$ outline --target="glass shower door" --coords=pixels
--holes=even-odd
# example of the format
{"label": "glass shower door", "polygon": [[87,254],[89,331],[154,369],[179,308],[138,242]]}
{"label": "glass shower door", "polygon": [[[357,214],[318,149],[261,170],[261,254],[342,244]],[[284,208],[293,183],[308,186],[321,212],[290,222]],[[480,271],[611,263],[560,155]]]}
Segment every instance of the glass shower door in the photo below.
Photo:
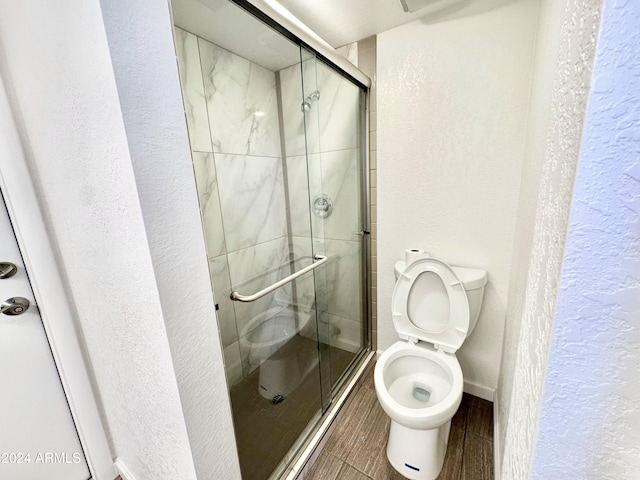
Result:
{"label": "glass shower door", "polygon": [[[264,480],[287,463],[322,412],[330,405],[334,388],[354,358],[365,347],[363,334],[365,325],[363,239],[358,233],[364,231],[363,172],[360,90],[307,51],[231,3],[224,3],[225,13],[213,12],[207,22],[188,23],[196,16],[184,14],[192,4],[176,0],[171,4],[178,9],[175,37],[181,84],[216,310],[211,317],[217,321],[223,350],[242,476],[249,480]],[[289,283],[278,282],[313,265],[318,266]],[[229,24],[243,25],[241,29],[228,29]],[[249,299],[266,288],[270,291]]]}
{"label": "glass shower door", "polygon": [[364,151],[362,90],[317,58],[314,53],[303,48],[301,69],[304,99],[301,108],[304,116],[309,216],[309,244],[313,255],[319,254],[327,257],[327,266],[314,272],[315,313],[318,339],[319,365],[323,408],[327,408],[331,401],[333,391],[351,363],[365,347],[366,303],[366,244],[368,231],[364,190],[366,185]]}

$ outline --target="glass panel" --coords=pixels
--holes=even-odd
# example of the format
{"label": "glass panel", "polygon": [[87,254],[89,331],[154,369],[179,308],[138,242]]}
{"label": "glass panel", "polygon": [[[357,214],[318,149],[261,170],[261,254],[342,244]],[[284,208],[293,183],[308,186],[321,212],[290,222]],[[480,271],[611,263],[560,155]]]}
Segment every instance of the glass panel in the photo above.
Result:
{"label": "glass panel", "polygon": [[[223,5],[224,12],[192,11],[182,2],[173,2],[177,52],[198,193],[226,369],[243,479],[266,479],[280,463],[311,419],[321,408],[315,311],[310,306],[314,298],[313,276],[309,274],[251,303],[232,302],[229,297],[232,289],[249,296],[311,263],[311,248],[291,235],[300,224],[309,227],[309,211],[291,211],[289,185],[298,186],[307,197],[306,178],[302,186],[294,181],[297,174],[294,165],[289,173],[283,138],[287,128],[299,128],[303,136],[301,63],[299,47],[231,4]],[[284,127],[282,112],[293,107],[297,109],[299,125]],[[290,84],[289,77],[296,78],[298,86]]]}
{"label": "glass panel", "polygon": [[[177,56],[197,188],[229,389],[243,479],[265,479],[291,459],[301,436],[330,404],[334,387],[358,352],[364,348],[364,286],[363,237],[355,234],[364,229],[363,187],[365,183],[361,90],[299,46],[229,2],[216,3],[215,11],[199,1],[172,0]],[[312,263],[315,253],[329,256],[328,263],[251,303],[232,302],[230,292],[250,295]]]}
{"label": "glass panel", "polygon": [[363,141],[362,90],[314,56],[313,52],[303,51],[302,73],[304,90],[303,110],[305,114],[308,178],[311,226],[309,233],[313,252],[325,255],[329,258],[326,267],[315,272],[317,326],[319,343],[321,386],[323,407],[327,407],[331,400],[331,393],[351,362],[365,346],[364,328],[366,315],[365,301],[366,295],[365,236],[360,234],[366,229],[363,187],[366,183]]}

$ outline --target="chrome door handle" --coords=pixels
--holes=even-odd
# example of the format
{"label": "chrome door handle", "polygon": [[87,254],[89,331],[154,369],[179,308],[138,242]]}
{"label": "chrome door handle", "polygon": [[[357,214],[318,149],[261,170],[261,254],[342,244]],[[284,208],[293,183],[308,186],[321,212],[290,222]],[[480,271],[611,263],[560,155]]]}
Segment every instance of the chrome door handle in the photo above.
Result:
{"label": "chrome door handle", "polygon": [[11,316],[20,315],[28,310],[30,304],[29,300],[23,297],[14,297],[6,300],[0,305],[0,313]]}
{"label": "chrome door handle", "polygon": [[252,295],[244,295],[240,294],[236,291],[232,291],[230,295],[230,300],[241,302],[252,302],[260,298],[303,275],[309,272],[328,261],[328,257],[316,253],[313,258],[315,262],[304,268],[267,287]]}
{"label": "chrome door handle", "polygon": [[16,265],[12,263],[8,262],[1,262],[0,265],[0,279],[4,279],[9,278],[13,276],[17,273],[18,269]]}

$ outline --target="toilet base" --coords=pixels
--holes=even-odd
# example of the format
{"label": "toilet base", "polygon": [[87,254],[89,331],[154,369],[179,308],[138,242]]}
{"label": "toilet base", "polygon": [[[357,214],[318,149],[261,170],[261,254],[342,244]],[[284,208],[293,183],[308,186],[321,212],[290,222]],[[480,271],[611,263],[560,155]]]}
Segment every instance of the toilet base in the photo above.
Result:
{"label": "toilet base", "polygon": [[404,426],[392,420],[391,423],[387,448],[387,456],[394,469],[407,478],[414,480],[435,480],[439,475],[443,465],[447,445],[451,422],[450,420],[438,428],[426,430],[415,430]]}

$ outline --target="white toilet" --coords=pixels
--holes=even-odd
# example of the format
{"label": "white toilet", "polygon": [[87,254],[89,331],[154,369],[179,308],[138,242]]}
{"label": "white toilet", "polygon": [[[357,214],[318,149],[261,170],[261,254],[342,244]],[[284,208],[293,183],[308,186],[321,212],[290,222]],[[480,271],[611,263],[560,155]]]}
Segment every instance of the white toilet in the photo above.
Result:
{"label": "white toilet", "polygon": [[460,405],[463,389],[463,375],[455,353],[475,327],[482,303],[487,274],[484,270],[448,266],[443,262],[433,258],[423,258],[405,266],[403,262],[396,262],[397,281],[392,296],[392,315],[395,329],[401,339],[386,350],[377,361],[374,374],[375,389],[380,404],[391,419],[391,424],[386,454],[393,467],[405,477],[417,480],[434,480],[442,469],[449,434],[451,419]]}

